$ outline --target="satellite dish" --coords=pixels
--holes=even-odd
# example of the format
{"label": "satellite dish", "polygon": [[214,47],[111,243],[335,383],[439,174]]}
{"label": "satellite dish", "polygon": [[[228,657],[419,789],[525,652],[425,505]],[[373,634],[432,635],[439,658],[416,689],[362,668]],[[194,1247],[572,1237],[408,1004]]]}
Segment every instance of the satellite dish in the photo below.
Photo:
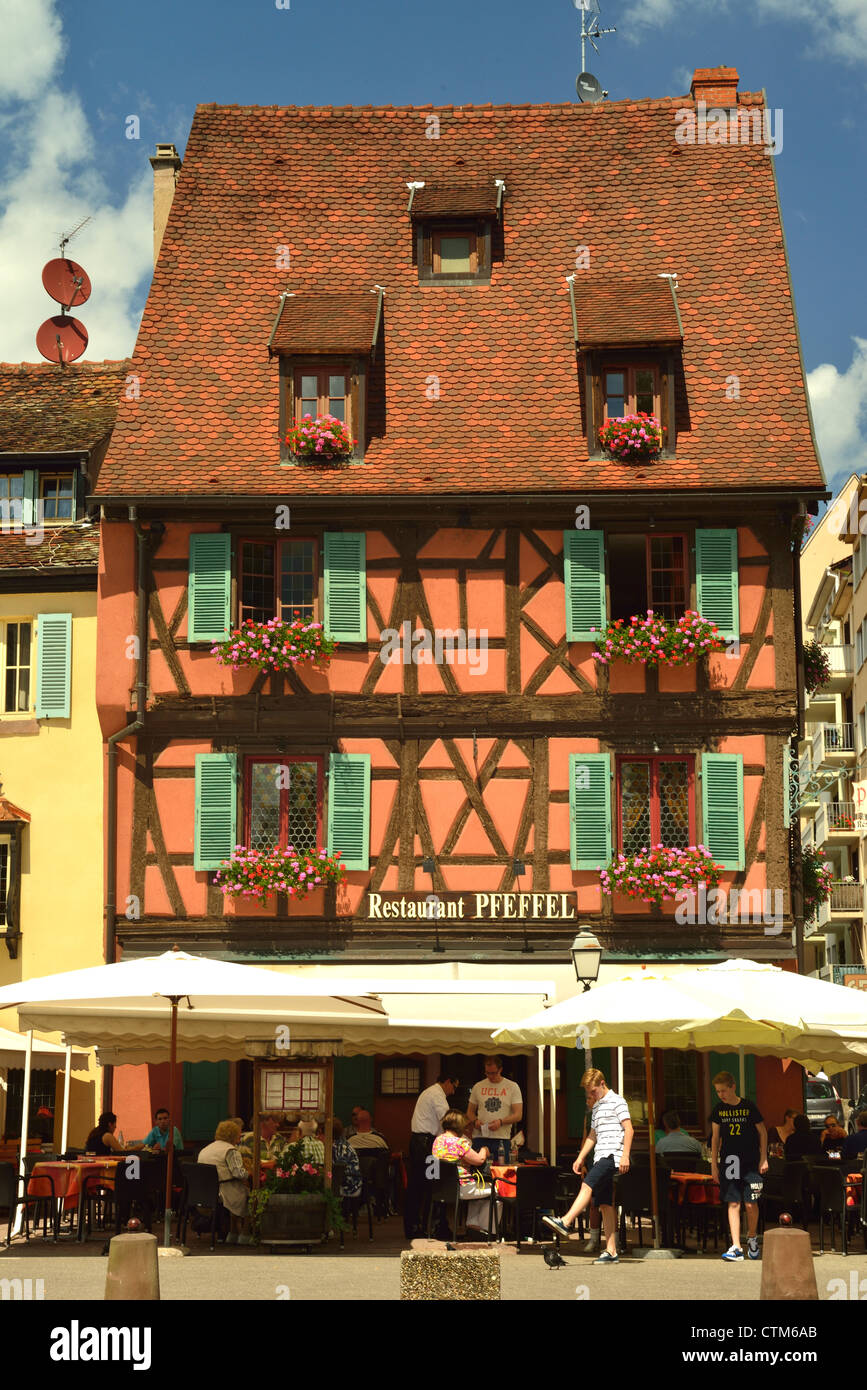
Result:
{"label": "satellite dish", "polygon": [[603,100],[603,93],[600,82],[589,72],[582,72],[576,80],[576,91],[580,101],[595,104]]}
{"label": "satellite dish", "polygon": [[36,336],[36,345],[41,355],[49,361],[57,363],[71,363],[80,358],[88,346],[88,334],[83,324],[77,319],[64,315],[58,315],[48,319],[40,326]]}
{"label": "satellite dish", "polygon": [[66,308],[85,304],[91,293],[91,282],[85,270],[76,262],[63,258],[54,258],[43,267],[42,276],[43,286],[52,298]]}

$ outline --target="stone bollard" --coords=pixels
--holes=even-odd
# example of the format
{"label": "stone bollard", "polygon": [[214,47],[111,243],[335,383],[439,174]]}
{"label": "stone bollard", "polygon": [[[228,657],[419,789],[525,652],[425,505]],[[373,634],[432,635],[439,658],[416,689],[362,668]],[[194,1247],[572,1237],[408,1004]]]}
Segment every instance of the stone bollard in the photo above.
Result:
{"label": "stone bollard", "polygon": [[444,1250],[438,1251],[401,1251],[400,1301],[498,1301],[500,1297],[500,1251],[451,1252]]}
{"label": "stone bollard", "polygon": [[104,1300],[160,1301],[157,1245],[157,1236],[143,1232],[118,1235],[112,1238],[110,1245]]}
{"label": "stone bollard", "polygon": [[809,1232],[800,1228],[782,1226],[765,1231],[762,1250],[761,1300],[809,1301],[818,1300],[818,1294]]}

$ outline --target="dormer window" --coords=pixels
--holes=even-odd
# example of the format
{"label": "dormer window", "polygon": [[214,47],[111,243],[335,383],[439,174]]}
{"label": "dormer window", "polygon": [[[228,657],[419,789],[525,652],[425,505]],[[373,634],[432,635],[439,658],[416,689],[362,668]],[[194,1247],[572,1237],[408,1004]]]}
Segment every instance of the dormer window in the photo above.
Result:
{"label": "dormer window", "polygon": [[72,472],[65,474],[41,475],[40,484],[43,521],[48,522],[70,521],[74,519],[75,510],[74,479]]}
{"label": "dormer window", "polygon": [[617,418],[636,413],[645,413],[660,417],[659,369],[655,366],[632,367],[625,364],[613,367],[606,367],[604,374],[603,399],[606,418]]}
{"label": "dormer window", "polygon": [[310,415],[313,419],[328,414],[344,422],[352,434],[353,426],[351,404],[351,373],[348,365],[342,367],[329,364],[325,366],[308,365],[295,368],[294,385],[294,401],[295,419],[301,419]]}
{"label": "dormer window", "polygon": [[414,228],[415,254],[420,284],[440,283],[459,286],[490,282],[492,260],[502,255],[502,235],[501,212],[505,185],[501,179],[467,186],[428,185],[418,181],[410,184],[409,215]]}

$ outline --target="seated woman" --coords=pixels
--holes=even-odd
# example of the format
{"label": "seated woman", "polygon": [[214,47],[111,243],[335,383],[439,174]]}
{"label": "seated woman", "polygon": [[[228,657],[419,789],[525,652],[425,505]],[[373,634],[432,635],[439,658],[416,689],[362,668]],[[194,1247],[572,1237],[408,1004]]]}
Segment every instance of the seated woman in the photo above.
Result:
{"label": "seated woman", "polygon": [[112,1112],[102,1112],[96,1125],[89,1133],[85,1141],[85,1152],[95,1154],[99,1156],[107,1156],[140,1150],[141,1144],[125,1144],[116,1138],[115,1132],[117,1128],[117,1116]]}
{"label": "seated woman", "polygon": [[253,1241],[250,1231],[249,1208],[248,1204],[249,1188],[245,1166],[238,1142],[241,1136],[241,1127],[236,1121],[226,1120],[217,1125],[213,1142],[205,1147],[198,1155],[198,1162],[216,1166],[219,1179],[219,1196],[221,1204],[227,1209],[230,1217],[230,1231],[226,1238],[226,1244],[251,1245]]}
{"label": "seated woman", "polygon": [[799,1114],[794,1117],[793,1124],[793,1132],[785,1142],[784,1153],[785,1159],[789,1161],[802,1159],[806,1156],[821,1156],[822,1148],[818,1137],[812,1130],[807,1115]]}
{"label": "seated woman", "polygon": [[344,1165],[345,1174],[340,1193],[341,1198],[352,1200],[361,1196],[362,1184],[360,1165],[357,1152],[345,1137],[342,1121],[335,1115],[333,1122],[332,1162]]}
{"label": "seated woman", "polygon": [[[460,1199],[469,1203],[467,1211],[467,1228],[479,1231],[488,1238],[491,1187],[486,1185],[480,1174],[472,1173],[472,1168],[481,1168],[488,1159],[488,1149],[484,1147],[476,1152],[473,1148],[471,1140],[465,1133],[468,1123],[467,1116],[460,1111],[448,1110],[441,1120],[443,1132],[434,1139],[431,1156],[441,1161],[457,1163],[460,1187]],[[502,1204],[497,1203],[498,1220]]]}

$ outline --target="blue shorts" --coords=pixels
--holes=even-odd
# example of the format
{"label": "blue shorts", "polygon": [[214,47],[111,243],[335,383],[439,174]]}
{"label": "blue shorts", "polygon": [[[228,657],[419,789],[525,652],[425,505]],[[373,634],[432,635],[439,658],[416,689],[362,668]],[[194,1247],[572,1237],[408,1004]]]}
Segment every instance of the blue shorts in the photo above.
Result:
{"label": "blue shorts", "polygon": [[756,1172],[749,1172],[742,1179],[721,1177],[720,1188],[720,1203],[727,1204],[756,1203],[761,1198],[763,1187],[763,1178]]}
{"label": "blue shorts", "polygon": [[606,1156],[596,1161],[588,1172],[584,1180],[585,1184],[591,1188],[593,1196],[593,1202],[595,1206],[613,1206],[613,1193],[614,1175],[619,1169],[618,1163],[613,1156]]}

